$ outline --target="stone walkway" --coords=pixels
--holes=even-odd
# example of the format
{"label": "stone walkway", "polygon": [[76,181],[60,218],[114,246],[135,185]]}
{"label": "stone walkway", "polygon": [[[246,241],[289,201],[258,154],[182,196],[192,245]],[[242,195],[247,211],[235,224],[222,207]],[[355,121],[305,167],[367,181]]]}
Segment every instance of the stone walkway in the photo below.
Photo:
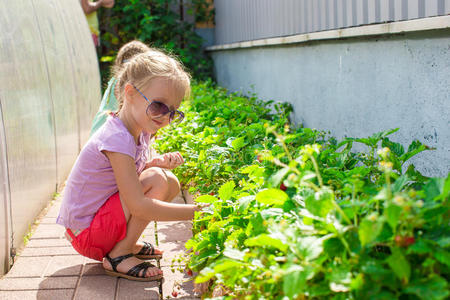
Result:
{"label": "stone walkway", "polygon": [[[16,299],[20,300],[35,299],[56,299],[60,300],[71,299],[101,299],[105,300],[112,299],[120,300],[159,299],[159,284],[155,282],[145,283],[116,278],[105,275],[101,264],[78,254],[64,237],[64,227],[54,224],[62,202],[57,198],[40,221],[26,246],[17,258],[12,268],[5,276],[0,279],[0,299]],[[157,222],[159,249],[164,251],[161,267],[164,273],[163,292],[164,299],[173,298],[172,293],[175,286],[178,293],[177,298],[184,299],[200,299],[194,295],[192,282],[184,270],[182,263],[176,260],[184,253],[184,244],[192,236],[191,227],[191,222]],[[144,232],[141,239],[155,243],[154,222],[151,222]],[[185,203],[183,198],[179,197],[173,201]]]}

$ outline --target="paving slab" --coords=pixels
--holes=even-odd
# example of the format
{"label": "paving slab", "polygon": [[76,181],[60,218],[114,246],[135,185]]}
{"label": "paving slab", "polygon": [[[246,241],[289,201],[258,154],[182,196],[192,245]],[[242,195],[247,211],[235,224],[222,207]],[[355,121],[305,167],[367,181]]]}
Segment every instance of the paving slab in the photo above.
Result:
{"label": "paving slab", "polygon": [[54,299],[63,300],[72,300],[75,289],[59,289],[57,290],[45,290],[23,291],[0,291],[0,300],[37,300],[35,299],[42,300],[56,300]]}
{"label": "paving slab", "polygon": [[84,267],[82,276],[83,276],[104,275],[105,273],[103,268],[102,263],[86,263]]}
{"label": "paving slab", "polygon": [[64,235],[65,229],[63,226],[56,224],[39,224],[36,230],[33,234],[30,239],[47,239],[52,238],[59,239],[64,238]]}
{"label": "paving slab", "polygon": [[124,279],[118,279],[117,295],[117,299],[124,300],[131,299],[129,300],[140,299],[159,299],[159,286],[157,282],[147,282],[143,283]]}
{"label": "paving slab", "polygon": [[21,277],[25,278],[30,277],[42,277],[47,267],[51,260],[51,256],[44,256],[42,257],[20,257],[16,258],[16,261],[9,272],[4,277]]}
{"label": "paving slab", "polygon": [[78,287],[77,287],[74,299],[76,300],[95,299],[114,299],[116,292],[117,282],[117,278],[106,275],[101,275],[97,276],[85,276],[81,277],[81,280]]}
{"label": "paving slab", "polygon": [[37,248],[56,247],[62,247],[64,246],[73,248],[72,247],[69,241],[65,238],[61,238],[59,239],[35,239],[29,240],[26,246],[26,248]]}
{"label": "paving slab", "polygon": [[78,254],[76,250],[74,250],[74,248],[70,246],[64,246],[62,247],[27,247],[22,251],[21,256],[22,257],[45,256],[66,255],[76,255]]}
{"label": "paving slab", "polygon": [[44,274],[46,276],[80,276],[81,272],[85,259],[80,255],[73,255],[69,256],[53,256]]}
{"label": "paving slab", "polygon": [[[36,221],[35,230],[26,246],[16,258],[13,267],[4,277],[0,278],[0,299],[18,299],[22,300],[33,299],[73,299],[160,299],[158,282],[139,282],[107,276],[100,262],[79,255],[64,237],[65,228],[54,223],[58,214],[61,201],[56,199],[43,213],[41,219]],[[174,290],[178,292],[177,299],[200,299],[194,295],[192,280],[185,272],[183,256],[185,249],[184,244],[192,235],[192,223],[187,221],[179,222],[157,222],[157,227],[159,247],[164,253],[163,258],[160,262],[164,273],[163,290],[164,299],[171,298]],[[155,222],[150,222],[140,238],[140,241],[148,241],[155,244]],[[184,199],[178,196],[177,203],[184,203]]]}
{"label": "paving slab", "polygon": [[28,278],[24,281],[23,278],[8,278],[0,280],[0,290],[4,291],[25,290],[53,289],[63,289],[61,288],[70,289],[74,289],[76,286],[78,280],[77,276],[67,277],[44,277]]}

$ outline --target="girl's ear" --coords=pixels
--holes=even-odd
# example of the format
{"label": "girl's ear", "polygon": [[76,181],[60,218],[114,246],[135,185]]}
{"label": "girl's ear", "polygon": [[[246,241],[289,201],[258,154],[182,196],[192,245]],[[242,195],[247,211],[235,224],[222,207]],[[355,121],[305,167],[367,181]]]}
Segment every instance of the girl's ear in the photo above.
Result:
{"label": "girl's ear", "polygon": [[127,83],[124,88],[124,101],[132,101],[135,94],[135,92],[134,88],[131,84]]}

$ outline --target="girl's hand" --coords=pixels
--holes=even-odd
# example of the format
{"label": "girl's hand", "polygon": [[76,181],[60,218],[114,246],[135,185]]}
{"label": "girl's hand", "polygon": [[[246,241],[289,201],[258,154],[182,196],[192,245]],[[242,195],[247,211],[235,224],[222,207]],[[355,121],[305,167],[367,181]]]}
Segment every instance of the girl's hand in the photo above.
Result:
{"label": "girl's hand", "polygon": [[205,208],[206,208],[210,206],[210,203],[196,203],[196,205],[194,209],[194,211],[199,212],[197,211],[201,211]]}
{"label": "girl's hand", "polygon": [[184,159],[183,158],[179,152],[173,152],[169,153],[166,153],[162,155],[159,155],[153,158],[147,163],[146,167],[158,167],[168,169],[173,169],[184,163]]}

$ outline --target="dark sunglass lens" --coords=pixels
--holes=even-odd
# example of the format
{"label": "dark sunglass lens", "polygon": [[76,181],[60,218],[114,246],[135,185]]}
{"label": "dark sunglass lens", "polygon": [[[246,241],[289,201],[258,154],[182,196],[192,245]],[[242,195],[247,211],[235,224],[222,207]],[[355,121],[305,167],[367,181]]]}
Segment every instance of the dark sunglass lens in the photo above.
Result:
{"label": "dark sunglass lens", "polygon": [[150,104],[147,110],[147,113],[149,113],[154,116],[164,115],[168,113],[169,112],[169,108],[163,103],[155,101]]}

